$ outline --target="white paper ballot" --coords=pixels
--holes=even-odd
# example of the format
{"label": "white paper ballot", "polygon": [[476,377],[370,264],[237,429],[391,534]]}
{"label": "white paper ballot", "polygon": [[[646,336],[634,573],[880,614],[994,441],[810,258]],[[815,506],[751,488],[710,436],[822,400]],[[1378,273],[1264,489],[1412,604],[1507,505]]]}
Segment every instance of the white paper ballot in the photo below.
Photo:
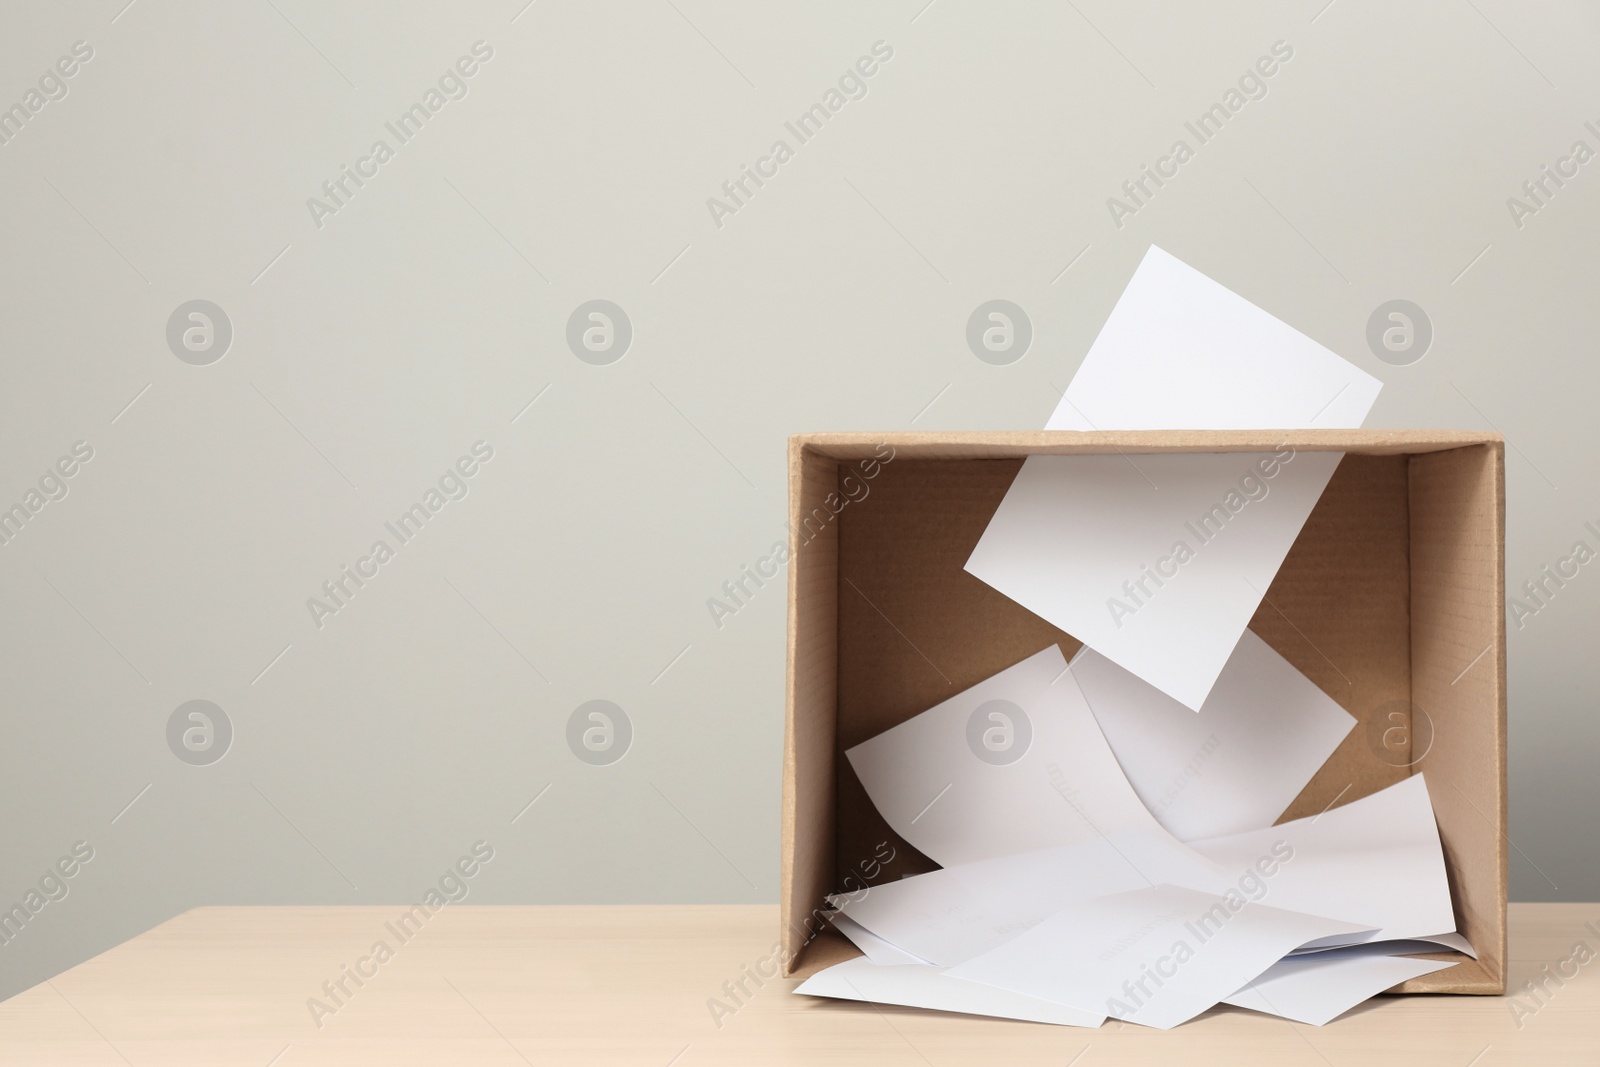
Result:
{"label": "white paper ballot", "polygon": [[927,965],[881,966],[863,957],[838,964],[815,974],[793,990],[799,994],[939,1010],[1062,1025],[1096,1027],[1105,1021],[1105,1014],[1084,1011],[973,982],[952,978]]}
{"label": "white paper ballot", "polygon": [[1032,456],[1027,459],[964,567],[967,571],[1192,710],[1200,709],[1341,458],[1340,453],[1285,451],[1277,453],[1198,453],[1143,455]]}
{"label": "white paper ballot", "polygon": [[[1298,456],[1272,478],[1250,477],[1246,463],[1198,457],[1190,464],[1168,462],[1179,457],[1119,457],[1073,469],[1052,457],[1030,457],[965,569],[1193,710],[1198,710],[1341,457],[1335,453]],[[1359,428],[1381,389],[1381,382],[1154,245],[1150,247],[1045,428],[1065,430]]]}
{"label": "white paper ballot", "polygon": [[937,966],[950,967],[990,950],[1077,901],[1169,882],[1221,894],[1236,879],[1165,835],[1127,832],[1060,847],[963,864],[874,886],[853,900],[843,897],[829,898],[845,917],[901,950]]}
{"label": "white paper ballot", "polygon": [[[1460,952],[1474,959],[1478,958],[1476,951],[1462,934],[1458,932],[1445,933],[1421,936],[1415,940],[1429,943],[1448,949]],[[1431,951],[1427,949],[1418,950],[1408,949],[1404,951]]]}
{"label": "white paper ballot", "polygon": [[1162,825],[1183,841],[1231,834],[1269,826],[1278,819],[1355,725],[1355,719],[1255,634],[1246,629],[1198,714],[1086,646],[1073,660],[1070,668],[1118,761],[1142,801]]}
{"label": "white paper ballot", "polygon": [[1129,786],[1056,646],[1051,646],[965,691],[845,752],[876,808],[899,835],[942,866],[1056,846],[1131,829],[1165,834]]}
{"label": "white paper ballot", "polygon": [[1361,926],[1171,886],[1159,886],[1086,900],[1073,905],[987,953],[947,970],[950,976],[989,984],[1015,992],[1164,1029],[1180,1024],[1220,1002],[1296,948],[1311,941],[1363,933]]}
{"label": "white paper ballot", "polygon": [[1279,962],[1223,1002],[1312,1025],[1323,1025],[1366,1000],[1402,982],[1453,966],[1448,962],[1384,954],[1384,945],[1369,944],[1306,955],[1294,955]]}
{"label": "white paper ballot", "polygon": [[825,915],[831,925],[863,952],[865,958],[878,965],[909,965],[928,964],[927,960],[919,957],[876,935],[847,916],[836,911]]}
{"label": "white paper ballot", "polygon": [[1046,428],[1051,430],[1176,429],[1354,428],[1362,425],[1383,383],[1158,247],[1151,246],[1088,352]]}
{"label": "white paper ballot", "polygon": [[[1410,955],[1458,951],[1476,960],[1477,954],[1465,937],[1453,932],[1418,938],[1372,941],[1362,943],[1359,947],[1373,953],[1383,955]],[[1351,946],[1339,946],[1334,948],[1302,949],[1293,955],[1298,956],[1302,954],[1310,955],[1322,952],[1346,952]]]}
{"label": "white paper ballot", "polygon": [[1371,940],[1427,938],[1456,928],[1437,826],[1422,773],[1416,773],[1395,785],[1322,814],[1247,833],[1191,843],[1195,850],[1226,869],[1249,862],[1277,841],[1286,841],[1293,855],[1279,864],[1264,900],[1278,907],[1334,917],[1379,929]]}

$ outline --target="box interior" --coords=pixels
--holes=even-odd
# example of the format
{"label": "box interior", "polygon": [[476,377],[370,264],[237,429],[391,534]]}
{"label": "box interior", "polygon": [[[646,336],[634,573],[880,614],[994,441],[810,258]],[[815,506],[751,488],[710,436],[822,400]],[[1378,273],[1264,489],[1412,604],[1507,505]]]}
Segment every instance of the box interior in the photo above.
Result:
{"label": "box interior", "polygon": [[879,817],[842,752],[1055,642],[1069,659],[1078,642],[961,569],[1028,453],[1188,451],[1340,450],[1346,453],[1249,627],[1355,717],[1357,726],[1279,821],[1295,819],[1356,800],[1418,771],[1426,774],[1440,830],[1459,926],[1480,957],[1440,952],[1457,965],[1397,987],[1398,992],[1500,993],[1504,989],[1506,872],[1504,762],[1503,495],[1501,445],[1491,434],[1306,432],[1273,434],[814,435],[791,442],[790,679],[784,775],[783,929],[789,973],[807,973],[859,953],[819,916],[825,894],[935,868]]}

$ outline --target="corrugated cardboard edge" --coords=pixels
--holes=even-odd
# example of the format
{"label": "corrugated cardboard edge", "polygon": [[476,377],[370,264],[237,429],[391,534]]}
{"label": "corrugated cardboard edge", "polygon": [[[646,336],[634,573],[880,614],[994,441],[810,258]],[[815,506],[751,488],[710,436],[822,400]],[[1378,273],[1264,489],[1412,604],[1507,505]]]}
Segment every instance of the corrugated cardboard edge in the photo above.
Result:
{"label": "corrugated cardboard edge", "polygon": [[[1473,943],[1480,958],[1400,984],[1395,992],[1503,995],[1506,987],[1508,868],[1506,757],[1507,719],[1504,547],[1505,500],[1503,443],[1496,437],[1475,448],[1445,455],[1413,455],[1410,466],[1430,468],[1429,491],[1478,499],[1481,522],[1428,521],[1429,503],[1415,476],[1411,483],[1413,526],[1412,604],[1413,702],[1434,717],[1432,744],[1438,751],[1432,763],[1424,756],[1418,766],[1428,782],[1451,870],[1494,864],[1494,891],[1486,898],[1478,885],[1452,884],[1459,928]],[[1428,557],[1444,552],[1457,556],[1451,575],[1488,571],[1493,577],[1485,589],[1437,582]],[[1477,735],[1465,754],[1445,752],[1465,732]],[[1468,773],[1457,773],[1457,763],[1471,759]],[[1463,556],[1476,557],[1477,567],[1460,565]]]}
{"label": "corrugated cardboard edge", "polygon": [[[832,486],[838,463],[806,448],[801,438],[791,437],[788,454],[790,545],[788,584],[785,739],[781,811],[782,832],[780,914],[784,975],[791,974],[804,948],[825,926],[819,912],[833,876],[834,828],[834,739],[837,673],[837,523],[828,522],[808,541],[806,520]],[[805,714],[820,703],[825,714]],[[802,590],[808,595],[804,613],[800,609]]]}
{"label": "corrugated cardboard edge", "polygon": [[1255,430],[1063,431],[892,432],[877,433],[835,432],[796,435],[790,438],[791,458],[796,448],[838,459],[866,458],[882,443],[920,459],[959,458],[1018,458],[1036,454],[1050,455],[1119,452],[1134,454],[1172,452],[1269,452],[1285,444],[1303,451],[1343,451],[1383,454],[1432,452],[1499,441],[1497,434],[1447,430],[1355,430],[1263,429]]}

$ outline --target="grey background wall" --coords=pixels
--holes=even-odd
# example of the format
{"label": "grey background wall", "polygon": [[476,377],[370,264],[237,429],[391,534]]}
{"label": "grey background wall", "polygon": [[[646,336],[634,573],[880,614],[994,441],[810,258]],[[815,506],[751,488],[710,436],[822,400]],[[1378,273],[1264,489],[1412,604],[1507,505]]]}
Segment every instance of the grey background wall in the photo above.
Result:
{"label": "grey background wall", "polygon": [[[10,994],[196,904],[411,902],[481,839],[495,855],[466,885],[471,903],[775,900],[784,602],[776,584],[717,621],[706,602],[785,535],[784,437],[802,429],[1041,427],[1144,249],[1155,241],[1386,381],[1369,426],[1499,428],[1510,440],[1508,582],[1515,589],[1583,542],[1600,549],[1594,418],[1600,122],[1599,14],[1582,2],[974,3],[969,0],[753,5],[711,0],[412,5],[107,0],[4,8],[0,44],[0,143],[0,507],[22,506],[0,549],[4,742],[0,746],[0,904],[20,903],[80,841],[94,852],[0,951],[0,994]],[[1600,564],[1589,564],[1510,631],[1513,890],[1516,899],[1599,898],[1594,643]],[[967,317],[991,298],[1019,304],[1034,333],[1021,359],[993,366],[968,349]],[[1432,342],[1381,361],[1366,339],[1369,317],[1390,299],[1414,301],[1432,325]],[[1194,155],[1140,203],[1121,190],[1181,138]],[[1203,145],[1184,126],[1239,87],[1242,107]],[[839,109],[806,141],[785,127],[833,91]],[[408,541],[386,528],[419,502],[430,517]],[[1240,79],[1277,44],[1293,54],[1260,81]],[[1548,166],[1569,174],[1533,199],[1522,189]],[[614,703],[606,723],[574,711],[592,699]],[[731,197],[746,165],[770,176]],[[390,130],[417,103],[421,129]]]}

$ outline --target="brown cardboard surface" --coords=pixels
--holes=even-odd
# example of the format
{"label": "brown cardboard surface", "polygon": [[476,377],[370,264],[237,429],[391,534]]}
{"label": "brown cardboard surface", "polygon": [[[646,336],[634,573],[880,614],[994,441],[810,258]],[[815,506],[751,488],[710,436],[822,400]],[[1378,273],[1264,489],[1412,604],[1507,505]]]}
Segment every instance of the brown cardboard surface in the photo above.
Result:
{"label": "brown cardboard surface", "polygon": [[[811,942],[824,893],[867,880],[860,868],[889,845],[897,851],[876,877],[890,880],[934,866],[888,830],[843,758],[842,751],[1055,642],[1069,658],[1079,643],[961,569],[1025,455],[1117,452],[1335,450],[1347,453],[1251,622],[1251,628],[1356,717],[1359,724],[1283,817],[1296,818],[1365,796],[1418,770],[1427,772],[1463,930],[1483,957],[1401,986],[1404,992],[1496,992],[1503,988],[1505,876],[1504,824],[1503,499],[1499,436],[1457,431],[1163,431],[1130,433],[819,434],[790,440],[791,524],[789,704],[784,783],[783,910],[788,964],[809,971],[854,951],[830,932]],[[841,479],[862,459],[888,449],[895,457],[848,495]],[[1471,671],[1452,682],[1479,650],[1486,649]],[[1424,723],[1411,722],[1412,705],[1424,708]]]}
{"label": "brown cardboard surface", "polygon": [[[1344,804],[1398,782],[1410,774],[1409,719],[1410,674],[1409,510],[1407,503],[1407,456],[1347,454],[1339,465],[1249,624],[1255,633],[1360,721],[1281,818],[1280,822],[1315,815],[1337,803]],[[1367,728],[1375,717],[1381,726]]]}
{"label": "brown cardboard surface", "polygon": [[1294,430],[1230,431],[1184,430],[1132,431],[991,431],[919,433],[901,432],[879,433],[848,432],[805,434],[790,439],[809,451],[836,459],[855,459],[868,455],[886,443],[910,456],[922,459],[985,459],[1020,458],[1033,454],[1275,451],[1281,443],[1303,450],[1359,452],[1365,454],[1417,454],[1479,444],[1498,436],[1469,431],[1435,430]]}
{"label": "brown cardboard surface", "polygon": [[879,878],[890,880],[936,867],[893,833],[875,809],[842,755],[843,751],[1056,642],[1069,657],[1080,646],[1076,640],[961,569],[1021,465],[1021,460],[926,460],[901,454],[880,473],[867,496],[841,516],[838,618],[838,732],[834,758],[839,792],[836,868],[850,871],[887,840],[897,851]]}
{"label": "brown cardboard surface", "polygon": [[834,885],[834,764],[836,711],[836,618],[838,523],[824,523],[814,533],[804,521],[818,508],[823,508],[836,480],[837,462],[807,450],[792,439],[789,450],[791,553],[789,564],[789,597],[785,751],[783,769],[780,917],[786,967],[792,967],[800,950],[824,925],[816,911]]}
{"label": "brown cardboard surface", "polygon": [[1508,874],[1505,740],[1506,736],[1503,447],[1498,438],[1479,446],[1410,457],[1412,647],[1412,701],[1432,726],[1427,754],[1414,754],[1415,767],[1426,776],[1436,812],[1460,928],[1478,952],[1480,961],[1408,982],[1403,991],[1504,992],[1506,953],[1505,914]]}

